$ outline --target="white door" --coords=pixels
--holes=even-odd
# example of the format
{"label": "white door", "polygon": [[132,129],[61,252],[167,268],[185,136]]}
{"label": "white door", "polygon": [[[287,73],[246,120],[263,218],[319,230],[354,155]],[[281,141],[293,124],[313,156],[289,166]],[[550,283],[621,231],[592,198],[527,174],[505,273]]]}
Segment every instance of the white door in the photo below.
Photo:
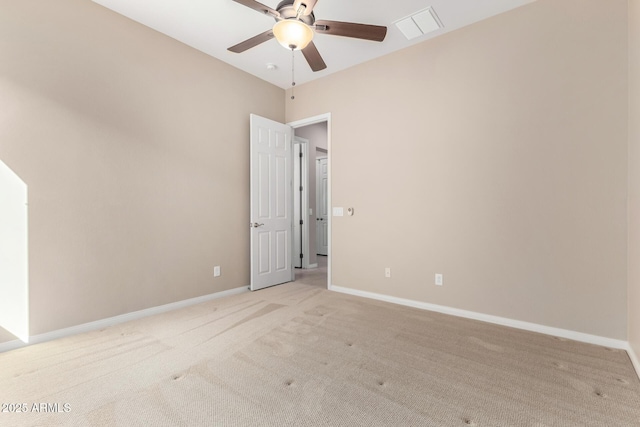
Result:
{"label": "white door", "polygon": [[251,280],[250,287],[252,291],[294,280],[291,257],[293,223],[292,218],[293,205],[292,194],[292,133],[292,127],[252,114],[250,118],[250,178]]}
{"label": "white door", "polygon": [[328,219],[329,215],[328,208],[328,163],[327,158],[317,160],[317,177],[316,181],[317,187],[317,202],[316,206],[317,214],[316,220],[317,226],[317,231],[316,235],[317,243],[317,255],[327,255],[328,251]]}

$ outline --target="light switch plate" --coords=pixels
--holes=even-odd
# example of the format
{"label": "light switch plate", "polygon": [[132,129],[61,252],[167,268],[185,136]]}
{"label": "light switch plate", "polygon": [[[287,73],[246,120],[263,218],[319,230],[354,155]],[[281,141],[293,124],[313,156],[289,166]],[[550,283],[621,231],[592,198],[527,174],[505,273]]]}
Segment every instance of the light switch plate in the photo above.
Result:
{"label": "light switch plate", "polygon": [[439,286],[443,286],[443,274],[435,274],[435,285]]}

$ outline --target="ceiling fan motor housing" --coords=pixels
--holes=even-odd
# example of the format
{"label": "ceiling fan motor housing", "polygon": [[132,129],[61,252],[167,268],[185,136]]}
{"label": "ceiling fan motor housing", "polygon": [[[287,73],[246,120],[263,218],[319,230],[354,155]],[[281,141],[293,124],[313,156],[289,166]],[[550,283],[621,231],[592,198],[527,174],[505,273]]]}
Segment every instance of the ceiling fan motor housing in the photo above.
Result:
{"label": "ceiling fan motor housing", "polygon": [[[296,19],[297,15],[297,10],[293,8],[294,0],[282,0],[278,5],[276,9],[280,14],[280,18],[275,20],[290,19]],[[315,17],[313,12],[309,15],[300,14],[299,20],[309,26],[313,26],[315,22]]]}

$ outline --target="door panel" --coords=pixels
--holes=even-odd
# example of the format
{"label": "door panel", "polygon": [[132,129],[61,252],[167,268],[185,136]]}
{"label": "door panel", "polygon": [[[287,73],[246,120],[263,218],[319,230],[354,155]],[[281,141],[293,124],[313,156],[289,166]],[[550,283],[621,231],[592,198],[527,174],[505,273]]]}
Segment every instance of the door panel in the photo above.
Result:
{"label": "door panel", "polygon": [[282,156],[278,156],[275,158],[276,164],[276,192],[275,196],[276,200],[276,217],[280,219],[286,218],[291,204],[291,192],[290,190],[291,182],[287,182],[287,178],[289,175],[288,167],[289,165],[286,158]]}
{"label": "door panel", "polygon": [[270,212],[270,155],[263,153],[258,153],[259,163],[259,185],[259,206],[258,219],[262,219],[269,218]]}
{"label": "door panel", "polygon": [[291,250],[292,240],[292,210],[293,206],[292,193],[292,129],[288,126],[254,115],[250,115],[251,128],[250,206],[251,214],[251,291],[287,282],[292,280]]}
{"label": "door panel", "polygon": [[258,231],[259,253],[259,274],[263,275],[269,273],[271,268],[270,257],[270,237],[270,233],[266,232],[262,232]]}
{"label": "door panel", "polygon": [[287,250],[289,238],[288,232],[284,231],[276,231],[276,270],[281,271],[287,269],[291,260],[289,259]]}

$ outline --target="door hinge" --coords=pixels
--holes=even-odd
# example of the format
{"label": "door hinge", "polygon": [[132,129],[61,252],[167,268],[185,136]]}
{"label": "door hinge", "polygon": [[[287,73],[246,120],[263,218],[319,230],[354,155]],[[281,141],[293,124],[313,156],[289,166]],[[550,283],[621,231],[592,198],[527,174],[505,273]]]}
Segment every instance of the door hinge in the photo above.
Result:
{"label": "door hinge", "polygon": [[299,189],[300,192],[303,192],[303,186],[300,186]]}
{"label": "door hinge", "polygon": [[299,157],[302,158],[303,157],[303,153],[301,153],[303,152],[299,153]]}
{"label": "door hinge", "polygon": [[304,224],[303,220],[300,220],[300,225]]}
{"label": "door hinge", "polygon": [[300,255],[300,259],[303,259],[303,255],[302,252]]}

